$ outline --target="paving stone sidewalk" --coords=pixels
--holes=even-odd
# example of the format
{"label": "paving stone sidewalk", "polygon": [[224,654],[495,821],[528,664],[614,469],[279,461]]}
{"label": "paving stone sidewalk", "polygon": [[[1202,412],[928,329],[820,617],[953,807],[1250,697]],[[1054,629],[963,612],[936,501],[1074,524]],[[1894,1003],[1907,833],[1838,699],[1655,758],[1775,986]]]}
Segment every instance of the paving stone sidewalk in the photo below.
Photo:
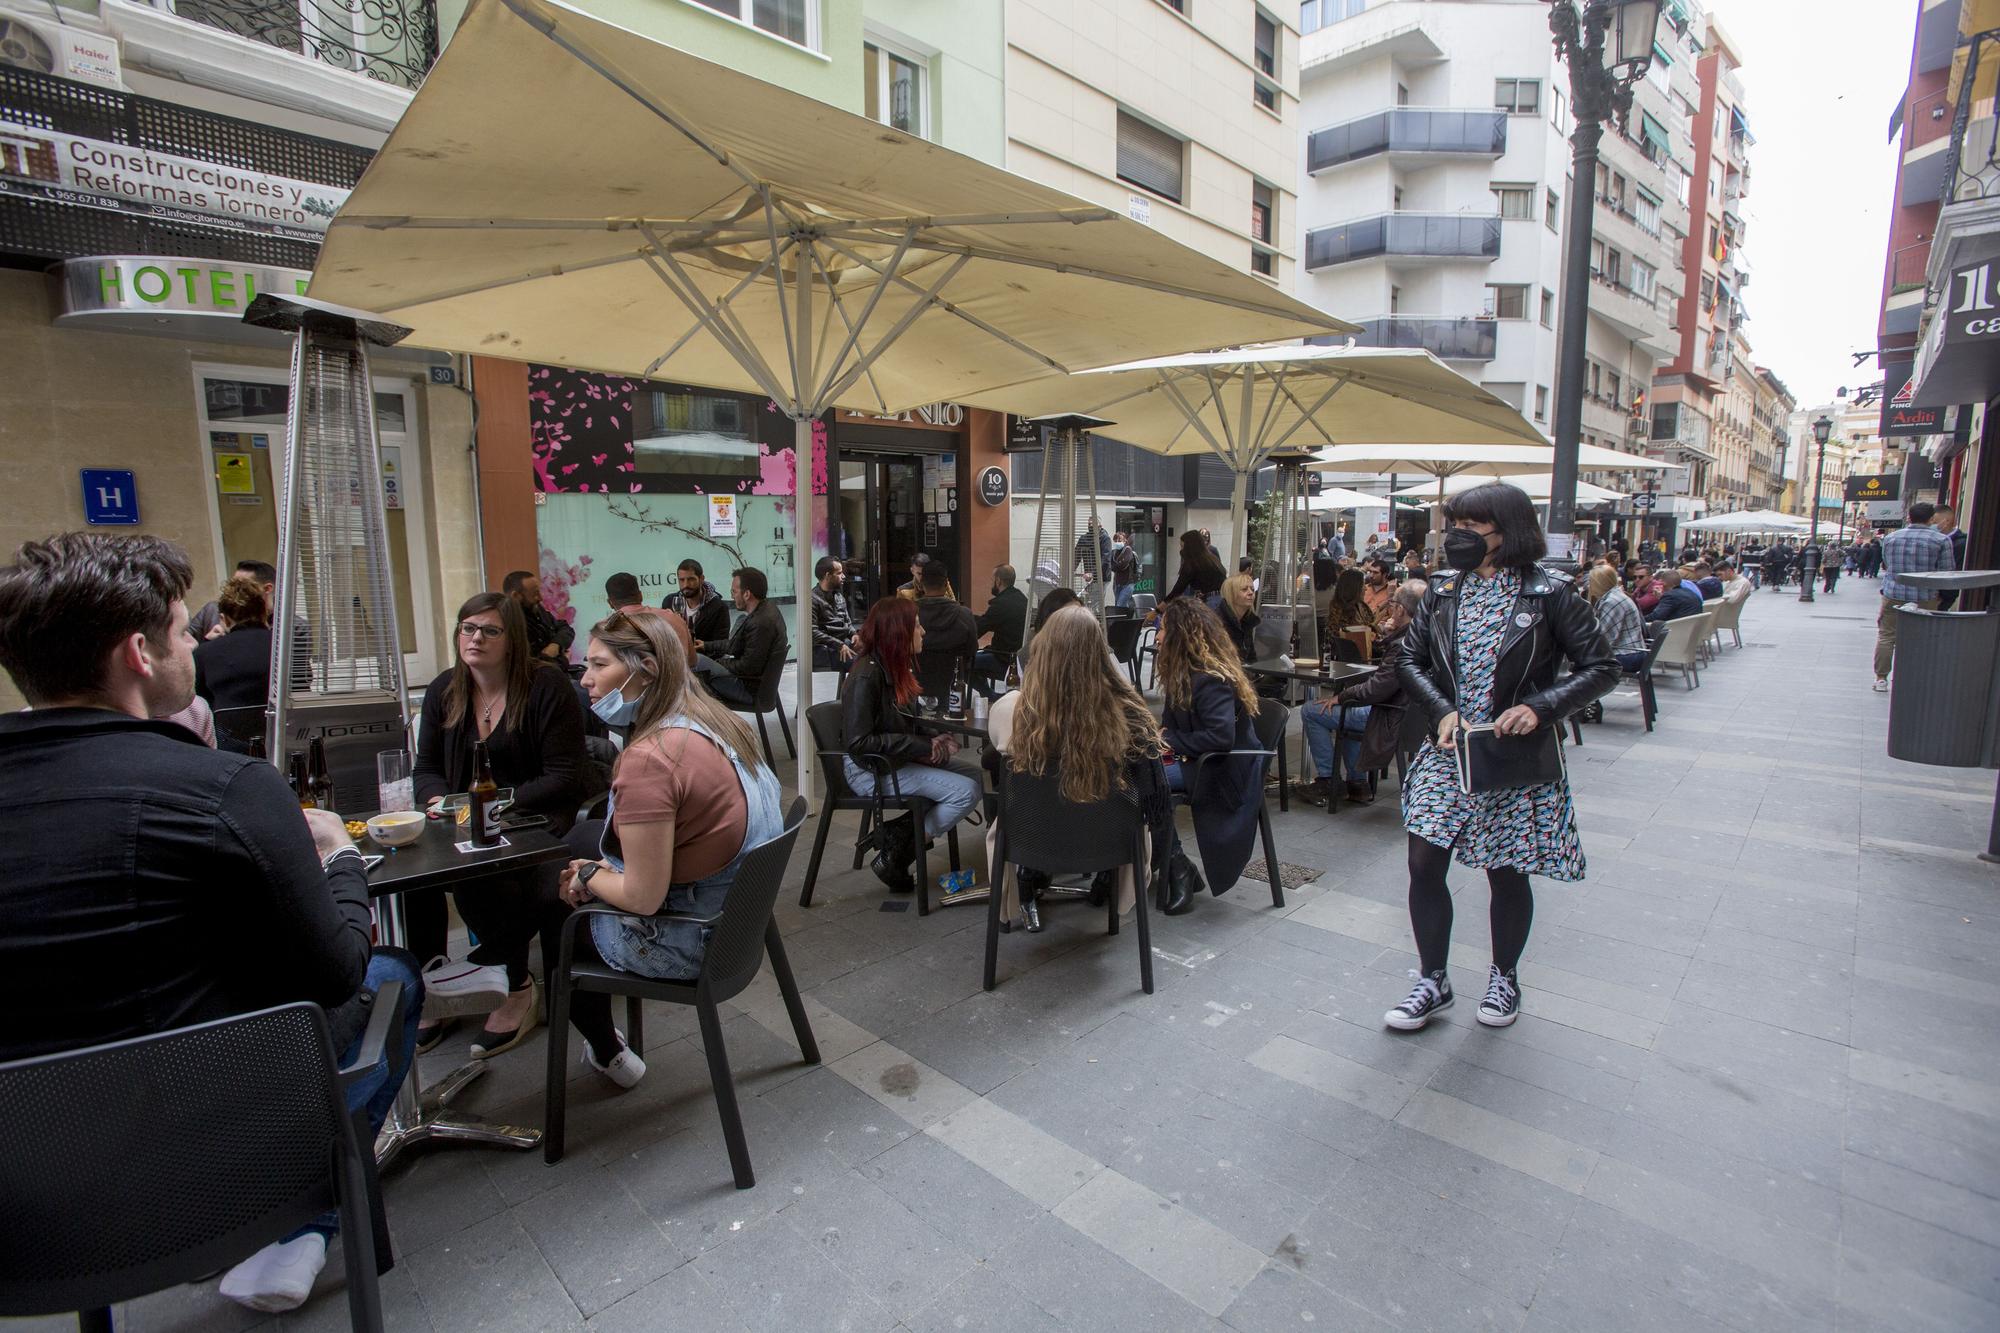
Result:
{"label": "paving stone sidewalk", "polygon": [[[1139,992],[1135,932],[1105,939],[1097,913],[1054,907],[1047,933],[1003,937],[999,990],[980,990],[983,912],[885,913],[873,878],[846,870],[840,825],[813,908],[795,906],[810,839],[802,839],[779,917],[826,1063],[802,1066],[767,975],[725,1022],[759,1185],[733,1190],[697,1035],[682,1013],[648,1012],[648,1079],[626,1095],[579,1068],[565,1160],[445,1148],[395,1167],[385,1184],[400,1260],[383,1287],[393,1330],[1499,1329],[1996,1330],[2000,1313],[2000,871],[1979,862],[1992,801],[1991,773],[1907,766],[1884,757],[1887,699],[1869,692],[1876,586],[1851,579],[1812,606],[1760,591],[1746,608],[1744,636],[1691,690],[1662,682],[1660,729],[1647,736],[1627,694],[1569,755],[1591,874],[1582,886],[1536,882],[1537,920],[1522,972],[1526,1014],[1512,1030],[1481,1029],[1464,1003],[1421,1035],[1381,1029],[1415,964],[1404,906],[1403,836],[1391,791],[1374,807],[1274,814],[1281,859],[1324,871],[1277,912],[1258,882],[1153,927],[1158,993]],[[198,1287],[160,1294],[122,1312],[127,1329],[344,1329],[337,1256],[307,1308],[267,1324]],[[473,1110],[540,1125],[540,1036],[464,1095]],[[1482,994],[1487,950],[1483,877],[1458,870],[1454,985]]]}

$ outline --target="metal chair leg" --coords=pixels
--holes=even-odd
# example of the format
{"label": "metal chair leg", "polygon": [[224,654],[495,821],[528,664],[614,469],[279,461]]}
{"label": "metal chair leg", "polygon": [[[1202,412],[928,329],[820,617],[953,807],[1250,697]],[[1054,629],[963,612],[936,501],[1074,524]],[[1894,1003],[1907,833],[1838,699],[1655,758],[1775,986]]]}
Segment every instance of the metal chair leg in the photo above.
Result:
{"label": "metal chair leg", "polygon": [[701,1034],[713,1085],[713,1091],[731,1163],[736,1189],[745,1190],[755,1187],[755,1177],[742,1124],[731,1071],[722,1037],[719,1017],[713,1002],[704,1000],[697,1003]]}

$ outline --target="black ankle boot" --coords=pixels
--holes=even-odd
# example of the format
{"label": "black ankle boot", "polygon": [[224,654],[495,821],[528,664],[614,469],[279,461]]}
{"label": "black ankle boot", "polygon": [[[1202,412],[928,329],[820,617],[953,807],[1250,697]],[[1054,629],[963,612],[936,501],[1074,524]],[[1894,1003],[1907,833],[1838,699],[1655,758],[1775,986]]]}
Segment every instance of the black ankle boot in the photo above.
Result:
{"label": "black ankle boot", "polygon": [[916,831],[912,817],[906,813],[901,819],[885,821],[879,831],[878,850],[870,864],[871,871],[893,892],[900,894],[915,893],[916,885],[909,869],[915,850]]}

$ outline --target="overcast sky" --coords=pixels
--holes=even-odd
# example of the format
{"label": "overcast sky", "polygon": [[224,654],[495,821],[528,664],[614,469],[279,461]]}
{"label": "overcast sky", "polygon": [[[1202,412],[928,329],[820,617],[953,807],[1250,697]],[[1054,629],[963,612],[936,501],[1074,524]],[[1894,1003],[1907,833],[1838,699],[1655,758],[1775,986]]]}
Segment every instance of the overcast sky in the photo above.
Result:
{"label": "overcast sky", "polygon": [[1886,138],[1888,121],[1906,86],[1918,0],[1829,0],[1809,5],[1793,0],[1711,0],[1712,12],[1741,49],[1748,116],[1753,135],[1746,257],[1752,276],[1744,297],[1751,316],[1748,333],[1757,363],[1771,368],[1806,406],[1829,401],[1838,386],[1858,387],[1881,378],[1872,360],[1857,370],[1850,353],[1875,347],[1896,160]]}

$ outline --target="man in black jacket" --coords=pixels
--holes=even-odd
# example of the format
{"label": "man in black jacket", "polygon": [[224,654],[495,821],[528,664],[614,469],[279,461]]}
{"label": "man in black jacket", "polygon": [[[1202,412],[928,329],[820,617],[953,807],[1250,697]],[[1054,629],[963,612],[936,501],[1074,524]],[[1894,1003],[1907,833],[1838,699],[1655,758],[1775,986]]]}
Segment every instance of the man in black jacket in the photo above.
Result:
{"label": "man in black jacket", "polygon": [[663,609],[677,612],[686,620],[696,643],[726,639],[729,633],[729,604],[705,578],[703,567],[699,561],[690,558],[682,560],[677,569],[677,592],[668,594],[661,604]]}
{"label": "man in black jacket", "polygon": [[998,685],[1021,648],[1028,609],[1027,597],[1016,587],[1017,571],[1009,564],[1000,564],[994,570],[990,598],[986,611],[975,619],[976,634],[987,644],[975,654],[973,669],[975,687],[991,698],[999,692]]}
{"label": "man in black jacket", "polygon": [[[182,728],[149,720],[185,707],[193,693],[192,646],[184,597],[192,572],[181,549],[151,536],[73,533],[25,544],[0,575],[0,661],[32,710],[0,717],[0,1060],[12,1060],[147,1035],[289,1002],[310,1001],[326,1009],[334,1048],[351,1060],[378,988],[391,978],[404,984],[407,1019],[376,1070],[348,1092],[378,1130],[410,1062],[423,995],[414,958],[398,950],[373,951],[366,869],[338,814],[303,811],[271,763],[209,749]],[[303,1302],[322,1266],[332,1225],[326,1218],[240,1263],[223,1279],[222,1294],[262,1311],[289,1309]]]}
{"label": "man in black jacket", "polygon": [[502,592],[515,600],[521,607],[528,630],[529,647],[531,655],[565,665],[576,634],[574,626],[555,618],[543,605],[538,575],[526,570],[514,570],[503,576]]}
{"label": "man in black jacket", "polygon": [[818,560],[815,570],[817,581],[812,593],[813,670],[844,673],[857,654],[856,631],[844,589],[846,571],[844,563],[836,557],[826,556]]}
{"label": "man in black jacket", "polygon": [[1667,589],[1645,618],[1648,623],[1661,623],[1702,614],[1703,602],[1699,589],[1687,582],[1679,570],[1665,569],[1658,576]]}
{"label": "man in black jacket", "polygon": [[924,639],[915,670],[924,693],[942,702],[949,690],[955,666],[969,679],[979,634],[977,622],[971,611],[950,595],[950,579],[942,563],[933,559],[924,566],[917,608]]}
{"label": "man in black jacket", "polygon": [[782,614],[767,601],[768,582],[762,570],[745,567],[732,572],[731,599],[746,615],[726,639],[703,639],[695,665],[712,694],[733,708],[753,708],[758,687],[767,674],[783,670],[789,638]]}

